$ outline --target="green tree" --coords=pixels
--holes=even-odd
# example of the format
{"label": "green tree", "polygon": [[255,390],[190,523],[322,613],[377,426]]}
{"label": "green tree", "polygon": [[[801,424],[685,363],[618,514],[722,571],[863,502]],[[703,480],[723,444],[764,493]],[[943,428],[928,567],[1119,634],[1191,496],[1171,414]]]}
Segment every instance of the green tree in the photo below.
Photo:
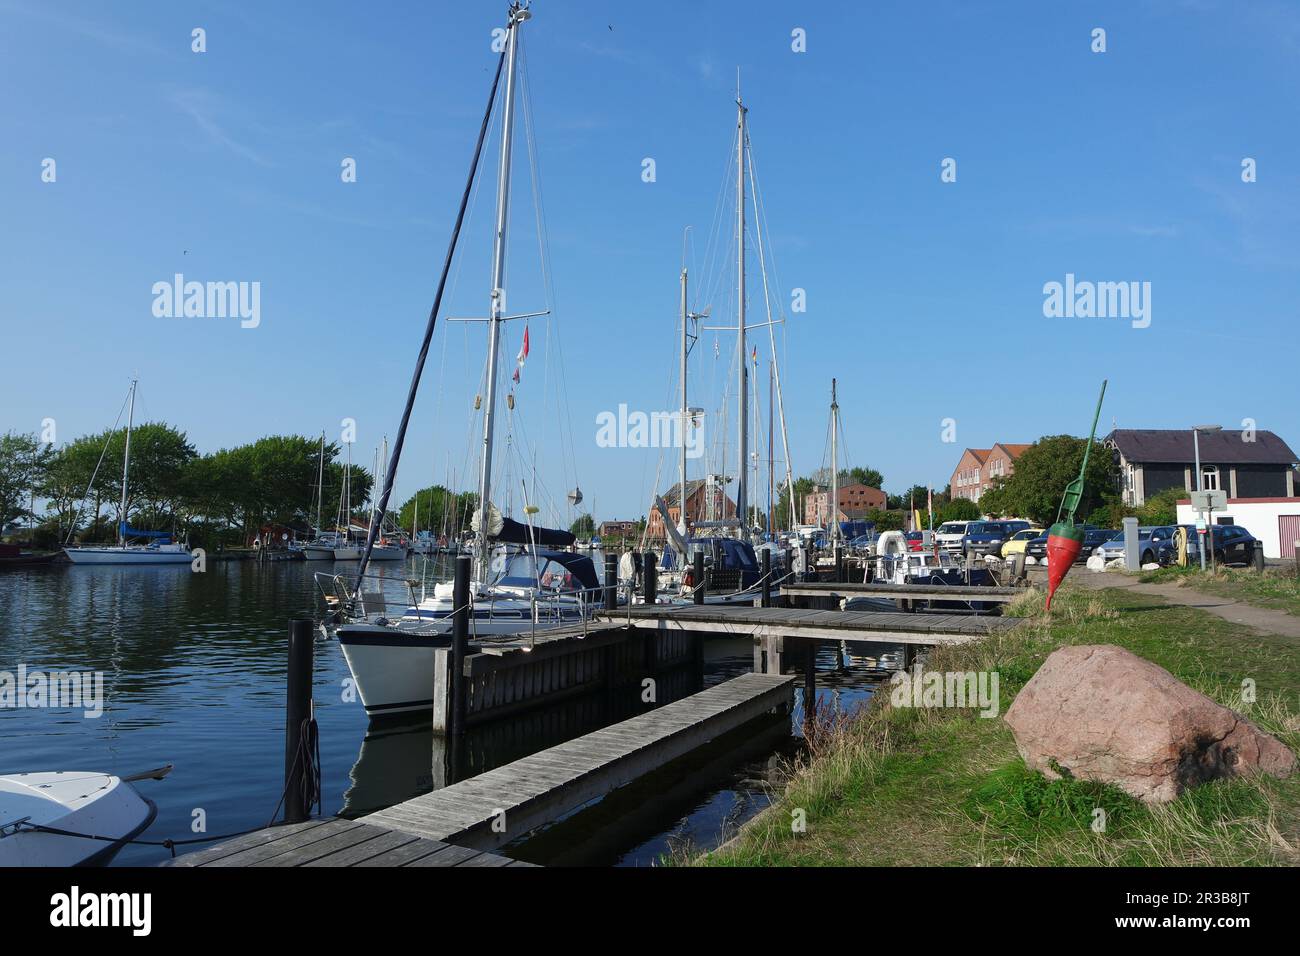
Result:
{"label": "green tree", "polygon": [[[1088,440],[1068,435],[1045,436],[1026,449],[1016,462],[1015,470],[1002,487],[998,501],[1007,512],[1039,522],[1049,523],[1055,520],[1066,485],[1077,477]],[[1113,457],[1104,447],[1097,445],[1092,449],[1085,478],[1084,493],[1076,517],[1090,515],[1104,504],[1116,487],[1116,471]]]}
{"label": "green tree", "polygon": [[1188,492],[1180,486],[1163,490],[1148,499],[1136,511],[1140,524],[1149,526],[1170,525],[1177,523],[1177,514],[1176,507],[1179,500],[1189,497]]}
{"label": "green tree", "polygon": [[777,503],[774,508],[774,526],[780,529],[788,529],[803,523],[803,513],[802,506],[805,496],[811,493],[815,483],[812,477],[803,477],[794,480],[795,502],[795,507],[792,515],[789,500],[789,489],[786,484],[782,484]]}
{"label": "green tree", "polygon": [[476,496],[471,492],[463,492],[458,495],[441,485],[433,485],[420,490],[410,497],[401,507],[398,513],[399,525],[405,529],[411,529],[416,518],[416,505],[418,500],[418,516],[419,528],[429,530],[436,535],[446,532],[454,536],[466,525],[472,512]]}
{"label": "green tree", "polygon": [[35,434],[9,432],[0,437],[0,530],[10,523],[21,518],[34,517],[31,507],[33,496],[38,493],[52,456],[48,446],[43,446]]}
{"label": "green tree", "polygon": [[936,508],[939,517],[936,525],[949,521],[964,521],[977,520],[981,515],[980,508],[976,503],[964,498],[956,498],[944,503],[943,508]]}
{"label": "green tree", "polygon": [[570,532],[580,539],[589,539],[595,532],[595,523],[593,517],[589,514],[581,514],[570,526]]}

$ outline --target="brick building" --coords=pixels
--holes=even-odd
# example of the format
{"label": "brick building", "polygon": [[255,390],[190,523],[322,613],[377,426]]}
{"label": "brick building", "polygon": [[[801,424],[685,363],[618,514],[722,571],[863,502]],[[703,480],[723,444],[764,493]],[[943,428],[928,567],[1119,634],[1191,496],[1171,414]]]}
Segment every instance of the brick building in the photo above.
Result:
{"label": "brick building", "polygon": [[[702,478],[687,481],[687,505],[686,516],[689,534],[692,525],[703,520],[719,520],[734,519],[736,515],[736,503],[726,495],[720,485],[715,484],[711,486]],[[675,483],[662,494],[674,528],[678,524],[681,512],[679,503],[680,485]],[[657,508],[651,508],[647,521],[647,535],[649,539],[660,540],[666,537],[661,516]],[[713,508],[709,508],[709,492],[712,488]]]}
{"label": "brick building", "polygon": [[950,480],[952,498],[964,498],[976,503],[998,478],[1008,477],[1014,472],[1015,462],[1031,444],[1025,443],[998,443],[990,448],[968,448],[964,451]]}
{"label": "brick building", "polygon": [[[864,520],[869,510],[886,508],[886,496],[883,491],[860,483],[851,483],[838,488],[838,513],[836,521]],[[813,489],[804,499],[804,523],[824,527],[830,522],[830,491],[815,485]]]}

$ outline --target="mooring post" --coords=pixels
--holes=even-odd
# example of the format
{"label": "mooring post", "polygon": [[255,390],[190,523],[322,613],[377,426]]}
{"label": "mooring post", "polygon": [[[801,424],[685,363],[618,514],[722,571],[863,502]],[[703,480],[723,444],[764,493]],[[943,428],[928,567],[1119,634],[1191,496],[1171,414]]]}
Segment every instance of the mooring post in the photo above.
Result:
{"label": "mooring post", "polygon": [[617,602],[617,556],[608,553],[605,557],[604,592],[605,611],[612,612],[616,610]]}
{"label": "mooring post", "polygon": [[762,552],[762,561],[761,568],[763,581],[760,606],[764,608],[771,607],[771,551],[765,548]]}
{"label": "mooring post", "polygon": [[805,642],[806,646],[804,668],[804,712],[805,726],[811,727],[816,715],[816,664],[817,648],[815,640],[810,639]]}
{"label": "mooring post", "polygon": [[471,559],[469,555],[463,554],[456,558],[453,588],[453,635],[451,661],[451,680],[452,710],[451,731],[453,736],[465,733],[467,709],[467,686],[464,674],[464,664],[468,649],[470,610],[469,606]]}
{"label": "mooring post", "polygon": [[834,570],[834,579],[836,583],[843,583],[844,579],[844,572],[843,555],[842,551],[838,545],[836,545],[833,552]]}
{"label": "mooring post", "polygon": [[[694,553],[694,568],[693,577],[695,583],[693,597],[695,605],[704,605],[707,592],[705,562],[705,556],[702,550]],[[1300,547],[1297,551],[1298,559],[1298,567],[1300,567]]]}
{"label": "mooring post", "polygon": [[308,723],[311,717],[313,656],[315,635],[312,621],[308,619],[292,619],[289,624],[288,645],[288,663],[285,738],[285,776],[284,819],[286,823],[300,823],[309,818],[311,795],[307,782],[308,762],[307,758],[308,734]]}
{"label": "mooring post", "polygon": [[652,606],[657,602],[657,578],[656,557],[654,552],[648,551],[643,554],[643,570],[644,604]]}

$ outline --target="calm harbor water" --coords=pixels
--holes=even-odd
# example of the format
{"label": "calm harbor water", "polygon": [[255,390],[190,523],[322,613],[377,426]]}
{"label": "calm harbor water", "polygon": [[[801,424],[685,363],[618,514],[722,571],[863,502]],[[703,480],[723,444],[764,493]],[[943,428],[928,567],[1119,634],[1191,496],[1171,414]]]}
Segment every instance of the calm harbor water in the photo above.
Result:
{"label": "calm harbor water", "polygon": [[[313,562],[212,562],[202,575],[181,567],[62,566],[9,572],[0,577],[0,670],[104,672],[104,714],[88,719],[79,708],[0,709],[0,772],[83,769],[128,774],[172,762],[176,768],[165,781],[137,784],[160,810],[145,839],[178,839],[235,832],[270,823],[282,788],[286,622],[297,615],[319,618],[324,606],[313,573],[345,568]],[[681,843],[708,848],[767,804],[766,782],[780,757],[794,752],[800,715],[798,704],[792,717],[750,728],[736,740],[723,740],[510,849],[519,858],[550,864],[649,865]],[[369,724],[359,702],[345,700],[346,663],[337,645],[322,638],[316,644],[314,690],[320,735],[324,813],[361,815],[426,791],[448,780],[443,739],[432,734],[427,723]],[[477,731],[467,738],[466,773],[482,771],[641,711],[644,706],[634,693],[613,703],[577,701]],[[855,707],[869,698],[876,677],[862,665],[840,670],[836,647],[822,646],[818,658],[819,706]],[[705,687],[751,669],[749,642],[711,639],[705,643]],[[407,578],[422,574],[420,560],[378,567],[389,595],[401,601]],[[129,846],[114,865],[152,865],[169,856],[161,847]],[[684,694],[701,683],[699,674],[664,683]],[[192,830],[201,818],[207,834]]]}

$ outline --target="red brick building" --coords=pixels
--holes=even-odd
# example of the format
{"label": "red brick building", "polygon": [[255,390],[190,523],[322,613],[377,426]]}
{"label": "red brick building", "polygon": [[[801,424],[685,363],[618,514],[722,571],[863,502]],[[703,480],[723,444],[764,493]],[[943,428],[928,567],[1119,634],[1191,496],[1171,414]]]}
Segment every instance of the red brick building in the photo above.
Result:
{"label": "red brick building", "polygon": [[[697,522],[710,519],[723,520],[735,518],[736,514],[735,502],[726,496],[720,485],[712,485],[713,507],[709,508],[709,485],[703,478],[687,481],[687,507],[686,514],[688,530]],[[675,484],[662,494],[674,528],[678,524],[681,512],[679,503],[680,485]],[[647,538],[660,540],[666,537],[661,516],[657,508],[651,508],[647,521]]]}
{"label": "red brick building", "polygon": [[991,488],[996,479],[1010,476],[1014,471],[1015,461],[1031,445],[1026,443],[998,443],[990,448],[978,449],[966,448],[950,480],[952,498],[964,498],[976,503],[982,495]]}
{"label": "red brick building", "polygon": [[[838,490],[838,521],[862,520],[871,509],[885,509],[887,499],[884,491],[859,483],[843,485]],[[824,527],[831,521],[830,508],[830,491],[815,485],[813,489],[804,499],[804,523]]]}

